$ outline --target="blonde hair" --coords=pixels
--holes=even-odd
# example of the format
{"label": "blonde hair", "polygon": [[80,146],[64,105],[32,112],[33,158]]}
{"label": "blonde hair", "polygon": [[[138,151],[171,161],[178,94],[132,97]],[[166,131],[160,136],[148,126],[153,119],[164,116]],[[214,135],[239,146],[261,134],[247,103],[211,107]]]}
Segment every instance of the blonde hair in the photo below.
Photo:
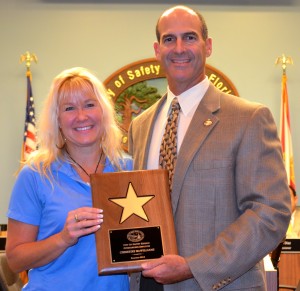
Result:
{"label": "blonde hair", "polygon": [[57,160],[69,160],[64,156],[65,148],[64,150],[65,143],[64,138],[60,132],[58,119],[59,111],[59,106],[62,100],[70,95],[74,99],[83,94],[93,94],[99,102],[103,113],[102,117],[103,135],[101,140],[99,140],[99,147],[102,147],[105,154],[115,167],[120,168],[121,150],[121,132],[117,125],[114,108],[110,98],[103,84],[87,69],[79,67],[69,69],[65,70],[55,77],[53,81],[47,98],[38,120],[37,125],[38,150],[31,154],[25,163],[36,170],[43,175],[49,178],[52,174],[50,169],[52,163]]}

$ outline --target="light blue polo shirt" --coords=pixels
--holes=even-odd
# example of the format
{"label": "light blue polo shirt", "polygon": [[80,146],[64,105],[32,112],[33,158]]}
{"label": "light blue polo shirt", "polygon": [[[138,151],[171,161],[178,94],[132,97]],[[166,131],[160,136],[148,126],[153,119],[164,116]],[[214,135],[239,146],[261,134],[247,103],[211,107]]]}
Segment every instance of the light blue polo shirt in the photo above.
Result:
{"label": "light blue polo shirt", "polygon": [[[63,162],[54,162],[51,167],[53,175],[52,185],[49,180],[44,178],[38,173],[26,166],[21,171],[18,176],[12,192],[7,215],[8,217],[21,222],[38,226],[39,230],[37,240],[42,240],[61,231],[63,228],[69,211],[82,207],[88,206],[92,207],[92,198],[90,185],[82,181],[77,173],[69,163]],[[41,267],[29,270],[29,281],[23,290],[69,290],[75,291],[86,290],[90,291],[97,290],[117,290],[124,291],[129,290],[129,281],[128,276],[123,274],[119,275],[98,276],[95,240],[95,234],[90,234],[79,239],[77,244],[68,248],[65,252],[56,259],[50,263]],[[126,158],[124,162],[123,170],[132,170],[132,159]],[[107,159],[103,172],[116,172],[113,166]]]}

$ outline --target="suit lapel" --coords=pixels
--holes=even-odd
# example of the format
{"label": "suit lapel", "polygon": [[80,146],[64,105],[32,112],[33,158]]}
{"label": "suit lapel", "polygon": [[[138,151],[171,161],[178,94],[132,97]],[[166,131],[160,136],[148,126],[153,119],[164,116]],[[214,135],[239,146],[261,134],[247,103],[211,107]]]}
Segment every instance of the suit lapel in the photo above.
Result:
{"label": "suit lapel", "polygon": [[147,159],[149,151],[154,126],[157,116],[161,110],[162,106],[164,103],[168,95],[164,95],[161,99],[148,109],[142,116],[142,117],[139,135],[141,138],[138,139],[139,143],[140,144],[136,144],[137,147],[145,150],[139,151],[142,155],[139,157],[139,161],[137,161],[137,167],[141,169],[146,169],[147,167]]}
{"label": "suit lapel", "polygon": [[177,162],[174,175],[173,181],[172,204],[173,213],[175,214],[181,190],[186,173],[197,151],[200,150],[202,144],[205,140],[209,134],[214,128],[217,124],[219,119],[213,114],[220,108],[220,91],[215,88],[211,83],[209,88],[201,101],[198,106],[191,121],[190,125],[186,133],[177,158]]}

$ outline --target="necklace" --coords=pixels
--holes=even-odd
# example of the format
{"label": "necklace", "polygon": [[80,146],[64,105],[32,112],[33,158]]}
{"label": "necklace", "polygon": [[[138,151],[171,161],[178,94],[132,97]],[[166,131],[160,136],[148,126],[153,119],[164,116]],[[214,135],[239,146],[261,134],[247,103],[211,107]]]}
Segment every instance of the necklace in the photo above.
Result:
{"label": "necklace", "polygon": [[[90,176],[90,175],[80,164],[75,161],[69,153],[67,149],[66,150],[66,151],[71,160],[85,173],[89,178]],[[103,152],[103,150],[102,150],[97,164],[94,172],[95,173],[97,172],[100,162],[102,158]]]}

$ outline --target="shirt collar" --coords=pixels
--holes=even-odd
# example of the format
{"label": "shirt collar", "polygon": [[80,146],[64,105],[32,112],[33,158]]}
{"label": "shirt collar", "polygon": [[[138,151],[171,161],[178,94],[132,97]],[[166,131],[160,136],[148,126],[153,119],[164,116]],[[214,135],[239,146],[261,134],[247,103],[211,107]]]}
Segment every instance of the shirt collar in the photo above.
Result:
{"label": "shirt collar", "polygon": [[[180,104],[181,110],[184,115],[189,115],[194,108],[199,104],[207,90],[209,86],[209,81],[207,75],[204,80],[194,86],[181,94],[177,96],[179,104]],[[167,94],[166,107],[169,108],[172,101],[176,96],[170,91],[169,86],[167,88]]]}

